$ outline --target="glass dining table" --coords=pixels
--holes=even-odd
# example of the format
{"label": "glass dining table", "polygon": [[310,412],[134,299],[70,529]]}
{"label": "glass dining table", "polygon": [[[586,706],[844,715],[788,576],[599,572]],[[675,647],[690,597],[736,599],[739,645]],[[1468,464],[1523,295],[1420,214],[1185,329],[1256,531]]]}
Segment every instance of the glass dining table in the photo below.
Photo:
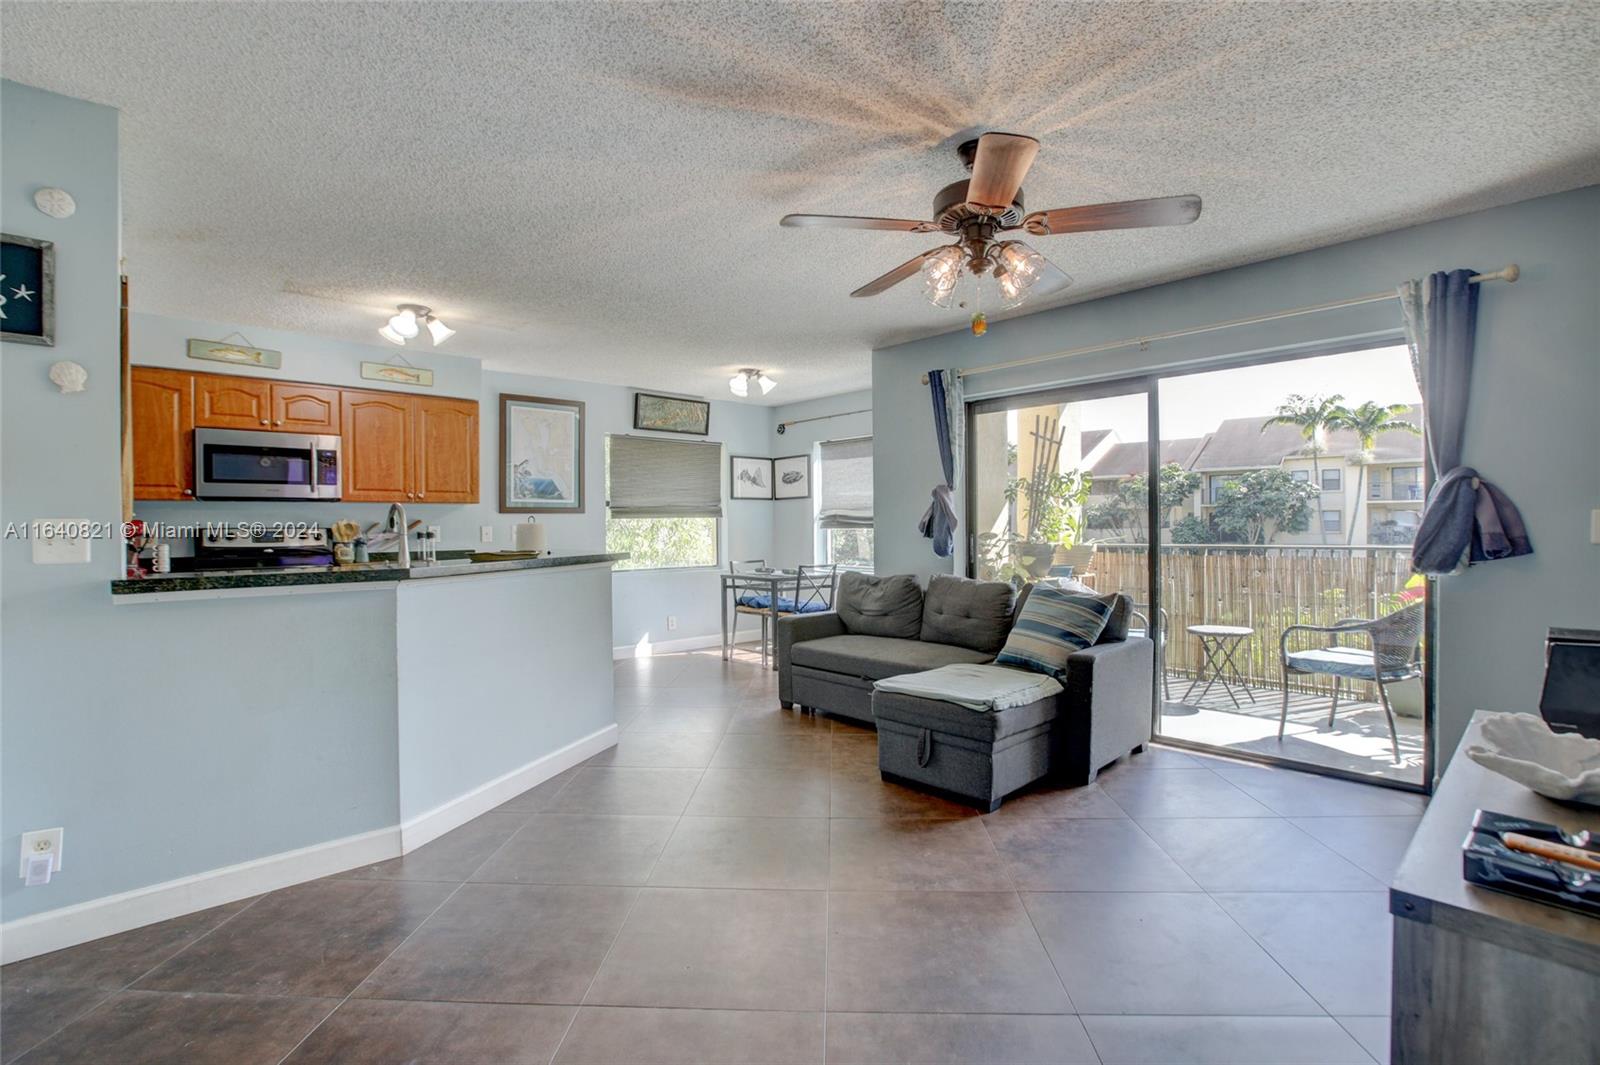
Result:
{"label": "glass dining table", "polygon": [[[776,668],[776,627],[778,618],[796,611],[780,609],[786,595],[792,602],[803,602],[813,597],[831,605],[838,578],[836,567],[829,566],[819,572],[807,572],[808,568],[760,568],[721,573],[722,658],[730,661],[735,639],[738,614],[760,616],[762,624],[761,649],[763,668]],[[741,604],[740,598],[752,598],[765,605]]]}

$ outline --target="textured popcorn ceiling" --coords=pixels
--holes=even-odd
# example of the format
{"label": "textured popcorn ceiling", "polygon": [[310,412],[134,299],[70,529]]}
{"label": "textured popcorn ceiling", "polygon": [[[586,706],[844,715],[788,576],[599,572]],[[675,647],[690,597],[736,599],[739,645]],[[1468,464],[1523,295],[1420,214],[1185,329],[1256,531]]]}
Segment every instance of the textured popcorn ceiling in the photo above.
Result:
{"label": "textured popcorn ceiling", "polygon": [[4,76],[121,108],[126,256],[137,309],[371,341],[387,307],[404,300],[431,304],[461,332],[444,351],[481,356],[501,368],[725,396],[725,376],[746,364],[769,369],[781,382],[768,401],[786,401],[865,385],[871,346],[962,327],[963,313],[931,309],[914,281],[873,300],[849,300],[848,291],[937,242],[922,234],[781,230],[776,221],[791,210],[926,218],[934,191],[963,175],[952,148],[973,130],[1005,128],[1045,142],[1025,188],[1032,208],[1196,191],[1206,207],[1193,227],[1036,239],[1078,283],[1055,303],[1084,299],[1600,181],[1600,21],[1594,3],[1467,4],[674,4],[5,4]]}

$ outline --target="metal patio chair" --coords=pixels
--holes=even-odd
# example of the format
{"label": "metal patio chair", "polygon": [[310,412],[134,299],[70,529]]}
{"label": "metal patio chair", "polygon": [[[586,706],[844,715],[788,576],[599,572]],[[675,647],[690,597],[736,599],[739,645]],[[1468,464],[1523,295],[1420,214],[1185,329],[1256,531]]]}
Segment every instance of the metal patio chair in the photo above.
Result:
{"label": "metal patio chair", "polygon": [[1166,667],[1165,651],[1170,624],[1167,612],[1163,607],[1159,612],[1160,627],[1158,632],[1152,633],[1149,619],[1147,614],[1148,604],[1133,603],[1130,617],[1129,638],[1154,637],[1157,645],[1157,660],[1160,664],[1162,673],[1163,702],[1171,702],[1170,677]]}
{"label": "metal patio chair", "polygon": [[[1424,625],[1423,604],[1415,603],[1377,619],[1343,619],[1330,626],[1290,625],[1280,637],[1283,700],[1280,715],[1279,740],[1283,738],[1288,708],[1290,675],[1327,675],[1333,677],[1333,692],[1328,727],[1332,728],[1336,717],[1341,686],[1345,680],[1366,680],[1376,685],[1388,725],[1396,763],[1401,762],[1394,714],[1386,690],[1387,685],[1421,676],[1420,645]],[[1289,638],[1296,633],[1320,633],[1330,637],[1326,646],[1291,651]],[[1365,637],[1368,647],[1343,643],[1345,637]]]}

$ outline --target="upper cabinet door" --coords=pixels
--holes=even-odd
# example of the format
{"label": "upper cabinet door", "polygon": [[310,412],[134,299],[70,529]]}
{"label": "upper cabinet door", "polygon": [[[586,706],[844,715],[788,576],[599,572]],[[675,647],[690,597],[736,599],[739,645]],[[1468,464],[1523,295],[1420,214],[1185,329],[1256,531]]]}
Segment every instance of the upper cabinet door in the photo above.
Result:
{"label": "upper cabinet door", "polygon": [[476,503],[479,498],[479,440],[478,405],[475,401],[418,396],[414,400],[416,406],[415,477],[416,499],[430,503]]}
{"label": "upper cabinet door", "polygon": [[415,441],[413,430],[413,397],[394,393],[343,390],[340,419],[343,439],[343,501],[395,502],[415,499],[414,481]]}
{"label": "upper cabinet door", "polygon": [[131,369],[131,409],[129,413],[133,429],[133,492],[135,500],[193,500],[194,377],[188,372],[136,367]]}
{"label": "upper cabinet door", "polygon": [[271,427],[271,384],[266,381],[245,377],[210,374],[195,374],[195,410],[194,423],[197,427],[265,430]]}
{"label": "upper cabinet door", "polygon": [[271,414],[273,430],[338,435],[340,431],[340,389],[300,384],[272,383],[271,388]]}

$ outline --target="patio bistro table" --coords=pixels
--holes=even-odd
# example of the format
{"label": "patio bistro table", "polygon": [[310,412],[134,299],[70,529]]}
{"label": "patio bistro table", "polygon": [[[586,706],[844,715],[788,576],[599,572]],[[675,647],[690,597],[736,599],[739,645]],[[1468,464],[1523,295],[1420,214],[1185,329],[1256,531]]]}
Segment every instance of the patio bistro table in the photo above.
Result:
{"label": "patio bistro table", "polygon": [[[1253,704],[1256,700],[1248,684],[1244,682],[1234,657],[1237,648],[1254,633],[1253,627],[1200,624],[1187,626],[1187,631],[1198,638],[1203,656],[1203,661],[1197,676],[1186,691],[1183,700],[1186,704],[1194,688],[1203,680],[1207,680],[1201,695],[1202,702],[1214,683],[1220,680],[1237,710],[1241,707],[1226,674],[1226,670],[1232,669],[1236,684],[1244,689]],[[1208,666],[1212,672],[1208,681],[1205,676]]]}
{"label": "patio bistro table", "polygon": [[[768,596],[771,638],[775,647],[777,619],[782,615],[778,608],[781,587],[794,591],[801,576],[797,569],[773,569],[721,573],[722,658],[726,661],[731,658],[732,644],[730,618],[736,618],[736,614],[730,607],[730,600],[735,605],[740,592],[751,591]],[[769,659],[767,633],[770,627],[763,618],[762,666],[766,669]],[[809,587],[817,587],[826,582],[814,579]],[[776,653],[771,656],[772,668],[776,668]]]}

